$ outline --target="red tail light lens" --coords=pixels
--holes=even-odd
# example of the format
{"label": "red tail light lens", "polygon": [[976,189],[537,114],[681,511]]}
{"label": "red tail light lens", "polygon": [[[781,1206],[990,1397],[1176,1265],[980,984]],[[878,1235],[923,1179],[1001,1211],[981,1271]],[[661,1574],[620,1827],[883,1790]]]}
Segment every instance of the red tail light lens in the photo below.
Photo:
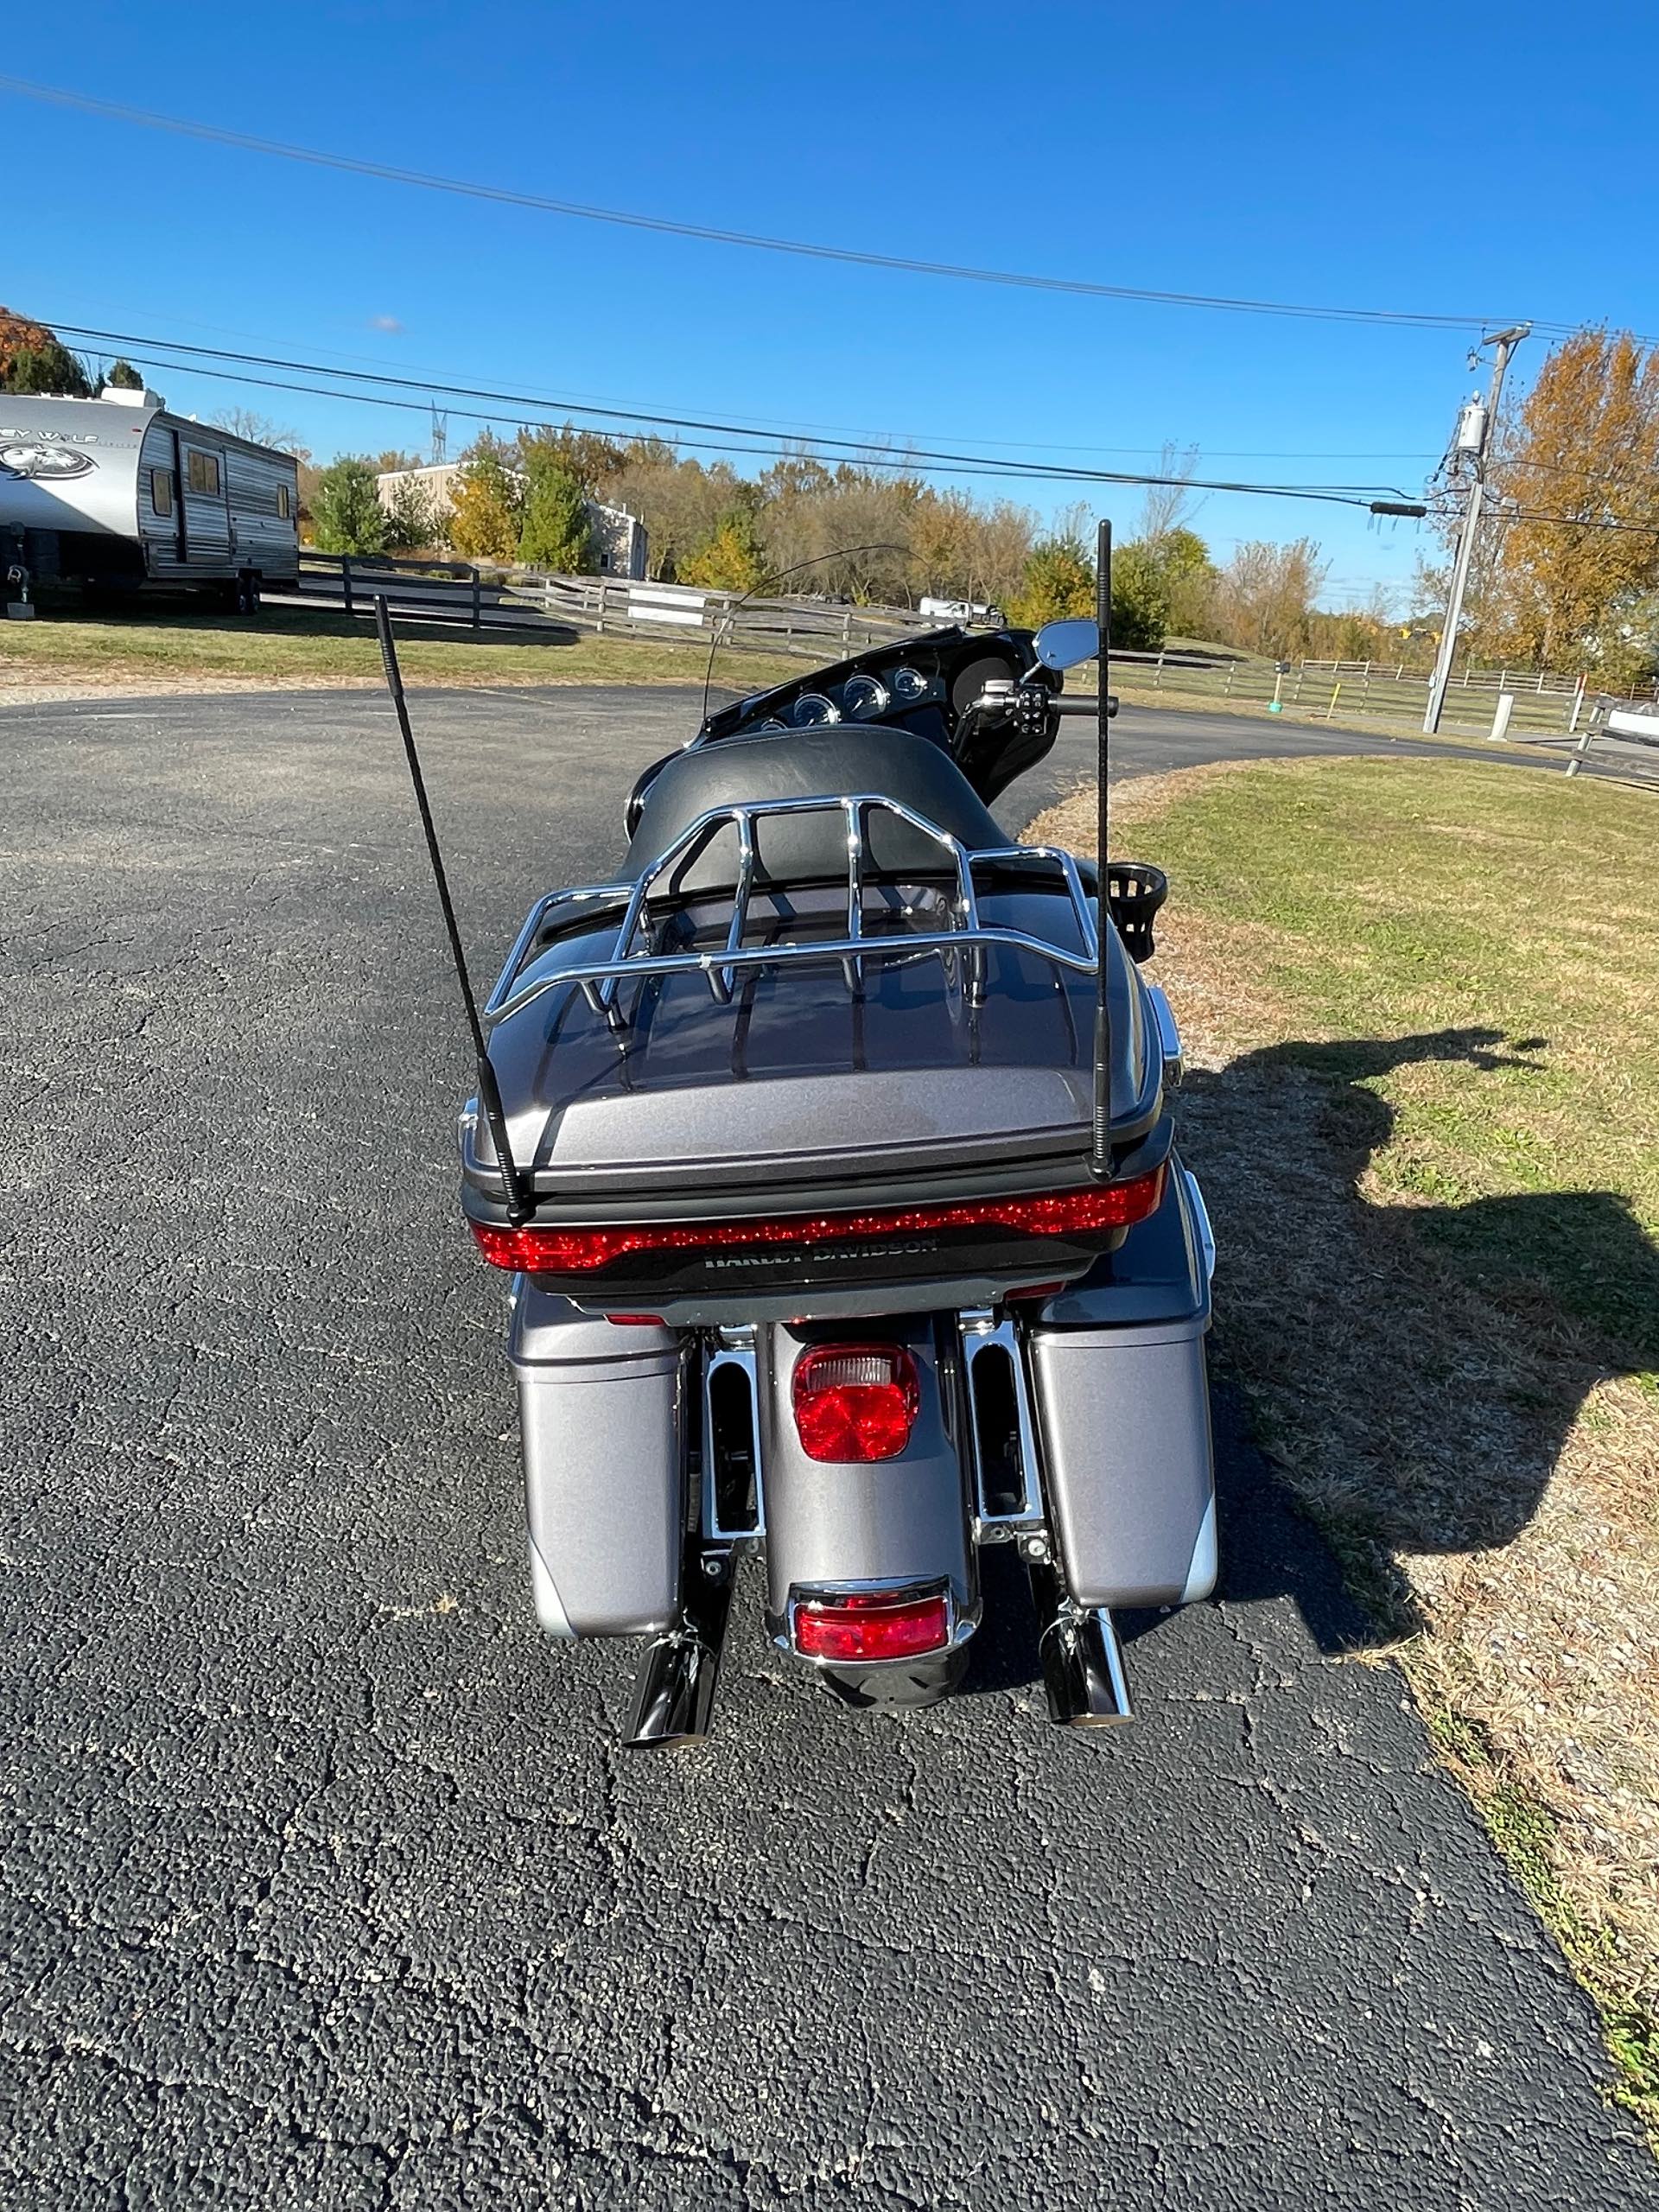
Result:
{"label": "red tail light lens", "polygon": [[912,1657],[946,1648],[950,1639],[950,1610],[945,1592],[868,1592],[820,1596],[798,1603],[793,1614],[795,1647],[805,1656],[840,1662],[875,1662]]}
{"label": "red tail light lens", "polygon": [[897,1345],[819,1345],[804,1352],[795,1367],[791,1387],[794,1417],[802,1447],[815,1460],[845,1464],[879,1461],[896,1457],[908,1446],[919,1403],[919,1386],[914,1362],[907,1351]]}
{"label": "red tail light lens", "polygon": [[909,1209],[702,1224],[654,1224],[629,1227],[503,1227],[474,1222],[471,1225],[479,1247],[491,1265],[514,1271],[569,1274],[597,1271],[622,1257],[652,1252],[690,1252],[732,1247],[799,1246],[837,1240],[999,1226],[1033,1236],[1078,1235],[1131,1226],[1153,1214],[1162,1199],[1165,1170],[1162,1165],[1145,1174],[1057,1195],[966,1201]]}

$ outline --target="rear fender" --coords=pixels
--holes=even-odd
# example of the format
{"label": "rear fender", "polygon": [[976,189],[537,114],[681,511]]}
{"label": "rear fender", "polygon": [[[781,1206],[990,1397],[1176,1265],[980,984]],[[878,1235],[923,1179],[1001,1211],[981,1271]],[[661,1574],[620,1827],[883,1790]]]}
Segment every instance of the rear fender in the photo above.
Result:
{"label": "rear fender", "polygon": [[[980,1600],[969,1526],[963,1414],[953,1318],[948,1329],[934,1317],[906,1315],[834,1326],[779,1323],[762,1327],[758,1345],[760,1414],[766,1503],[767,1620],[773,1637],[785,1637],[791,1592],[814,1587],[897,1586],[944,1581],[950,1590],[959,1643],[979,1618]],[[855,1341],[902,1344],[916,1364],[921,1399],[909,1447],[895,1459],[861,1464],[830,1464],[808,1458],[797,1433],[791,1395],[795,1365],[813,1344]]]}

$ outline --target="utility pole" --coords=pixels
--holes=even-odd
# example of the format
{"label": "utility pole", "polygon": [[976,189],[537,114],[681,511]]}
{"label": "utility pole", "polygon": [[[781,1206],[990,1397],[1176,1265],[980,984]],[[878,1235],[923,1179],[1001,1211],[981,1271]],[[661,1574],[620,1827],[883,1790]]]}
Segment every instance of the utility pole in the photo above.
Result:
{"label": "utility pole", "polygon": [[1467,581],[1478,537],[1485,487],[1486,461],[1509,362],[1515,347],[1531,330],[1530,323],[1522,323],[1481,341],[1496,348],[1491,382],[1484,405],[1476,397],[1461,412],[1453,442],[1453,461],[1465,465],[1470,479],[1465,512],[1458,545],[1446,613],[1428,696],[1422,729],[1431,735],[1438,731],[1457,641]]}

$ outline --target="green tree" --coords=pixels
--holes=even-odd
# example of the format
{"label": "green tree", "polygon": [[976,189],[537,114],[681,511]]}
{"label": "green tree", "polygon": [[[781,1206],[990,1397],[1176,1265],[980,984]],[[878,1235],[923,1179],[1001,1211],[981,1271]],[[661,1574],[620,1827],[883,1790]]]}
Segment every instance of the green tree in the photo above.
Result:
{"label": "green tree", "polygon": [[582,574],[593,569],[595,559],[592,528],[583,487],[571,469],[546,448],[538,447],[531,460],[518,548],[518,559],[526,566],[558,574]]}
{"label": "green tree", "polygon": [[387,516],[378,497],[376,474],[370,461],[363,456],[341,456],[320,474],[313,502],[316,545],[322,551],[341,554],[372,554],[385,551],[387,544]]}
{"label": "green tree", "polygon": [[1125,651],[1157,652],[1163,646],[1170,613],[1168,583],[1160,550],[1134,541],[1116,550],[1112,563],[1111,626],[1113,646]]}
{"label": "green tree", "polygon": [[385,512],[385,550],[393,552],[412,552],[433,547],[439,542],[441,534],[436,500],[425,485],[411,474],[405,474],[393,485]]}
{"label": "green tree", "polygon": [[508,464],[508,448],[490,433],[485,431],[462,457],[452,483],[450,496],[453,510],[447,528],[448,542],[462,557],[510,562],[517,556],[524,506],[523,485]]}
{"label": "green tree", "polygon": [[4,373],[3,389],[13,393],[82,397],[92,397],[92,384],[80,360],[48,332],[43,343],[20,345],[11,354]]}
{"label": "green tree", "polygon": [[1190,528],[1177,525],[1147,545],[1160,569],[1167,611],[1166,630],[1183,636],[1201,637],[1206,633],[1210,602],[1217,573],[1206,543]]}
{"label": "green tree", "polygon": [[739,508],[723,517],[706,544],[679,564],[678,581],[703,588],[743,594],[755,590],[766,580],[767,564],[756,540],[753,518],[748,510]]}
{"label": "green tree", "polygon": [[143,377],[133,365],[124,358],[118,358],[102,378],[102,387],[128,390],[143,390],[144,384]]}
{"label": "green tree", "polygon": [[1045,538],[1033,547],[1027,561],[1020,590],[1010,600],[1006,611],[1015,626],[1033,630],[1052,620],[1093,614],[1096,610],[1096,571],[1084,543],[1073,535]]}
{"label": "green tree", "polygon": [[559,428],[546,424],[520,429],[518,443],[521,461],[527,474],[533,474],[538,457],[558,462],[574,476],[589,498],[599,498],[609,483],[628,462],[628,453],[622,446],[601,433],[577,428],[568,422]]}

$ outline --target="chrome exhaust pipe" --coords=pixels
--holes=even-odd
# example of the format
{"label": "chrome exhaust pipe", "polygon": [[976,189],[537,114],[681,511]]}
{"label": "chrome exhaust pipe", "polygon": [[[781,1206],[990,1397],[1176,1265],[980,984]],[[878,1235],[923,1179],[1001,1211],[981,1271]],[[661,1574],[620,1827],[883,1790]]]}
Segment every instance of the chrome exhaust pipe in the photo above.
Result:
{"label": "chrome exhaust pipe", "polygon": [[730,1552],[691,1548],[685,1558],[681,1607],[673,1623],[652,1639],[641,1657],[635,1680],[630,1721],[622,1744],[628,1750],[674,1749],[703,1741],[709,1732],[735,1562]]}
{"label": "chrome exhaust pipe", "polygon": [[1033,1562],[1027,1567],[1039,1626],[1039,1650],[1051,1721],[1061,1726],[1096,1727],[1122,1724],[1134,1717],[1121,1647],[1108,1610],[1081,1608],[1068,1596],[1057,1573],[1046,1564]]}

